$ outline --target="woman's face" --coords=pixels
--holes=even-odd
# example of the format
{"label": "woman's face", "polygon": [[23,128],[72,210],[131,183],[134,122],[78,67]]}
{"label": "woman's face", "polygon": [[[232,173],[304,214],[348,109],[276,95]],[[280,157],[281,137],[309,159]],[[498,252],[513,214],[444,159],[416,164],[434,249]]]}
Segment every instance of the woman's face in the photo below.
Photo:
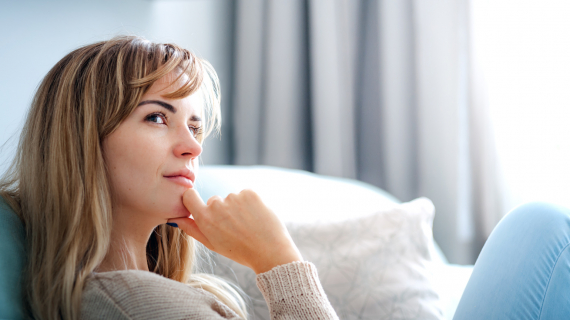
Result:
{"label": "woman's face", "polygon": [[161,96],[179,88],[182,80],[172,84],[175,74],[169,74],[152,85],[132,114],[122,122],[116,130],[103,141],[103,150],[109,174],[113,197],[113,210],[137,219],[139,223],[151,223],[155,225],[165,223],[168,218],[187,217],[189,213],[182,203],[182,194],[189,188],[193,187],[195,177],[194,172],[198,164],[198,157],[203,149],[197,139],[202,131],[203,100],[199,92],[182,99],[167,99]]}

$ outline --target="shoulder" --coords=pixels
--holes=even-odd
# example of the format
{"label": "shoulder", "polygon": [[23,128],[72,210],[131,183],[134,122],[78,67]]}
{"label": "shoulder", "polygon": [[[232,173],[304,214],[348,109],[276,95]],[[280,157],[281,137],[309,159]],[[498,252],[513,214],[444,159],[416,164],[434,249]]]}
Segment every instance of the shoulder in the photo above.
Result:
{"label": "shoulder", "polygon": [[[104,292],[115,295],[121,292],[144,292],[148,290],[156,291],[164,288],[187,291],[192,294],[193,290],[187,290],[192,289],[182,283],[161,276],[151,272],[135,270],[128,270],[124,271],[117,271],[98,273],[93,273],[88,279],[84,291],[84,296],[90,292]],[[193,292],[198,294],[199,292]]]}
{"label": "shoulder", "polygon": [[191,318],[216,319],[230,318],[236,315],[213,295],[200,289],[193,288],[183,283],[166,278],[150,272],[131,270],[95,273],[89,278],[83,291],[81,313],[83,319],[177,319],[189,317]]}

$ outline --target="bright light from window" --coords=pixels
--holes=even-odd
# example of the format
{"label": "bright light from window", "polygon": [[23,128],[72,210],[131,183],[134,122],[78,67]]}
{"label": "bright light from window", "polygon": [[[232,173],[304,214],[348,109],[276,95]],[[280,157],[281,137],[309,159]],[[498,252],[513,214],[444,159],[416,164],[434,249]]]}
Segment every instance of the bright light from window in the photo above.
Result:
{"label": "bright light from window", "polygon": [[552,201],[570,206],[570,0],[558,0],[525,1],[518,0],[473,0],[473,37],[478,62],[483,71],[488,89],[490,106],[495,128],[498,148],[507,182],[517,202],[536,200]]}

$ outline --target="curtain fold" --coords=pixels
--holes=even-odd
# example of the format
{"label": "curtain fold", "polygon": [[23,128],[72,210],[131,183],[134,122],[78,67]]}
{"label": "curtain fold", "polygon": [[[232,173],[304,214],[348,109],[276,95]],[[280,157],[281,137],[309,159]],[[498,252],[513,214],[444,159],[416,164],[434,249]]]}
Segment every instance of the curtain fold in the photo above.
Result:
{"label": "curtain fold", "polygon": [[457,263],[473,263],[485,239],[502,214],[501,194],[492,135],[481,79],[474,68],[470,37],[469,0],[404,0],[400,1],[332,0],[238,0],[235,6],[236,35],[232,108],[234,164],[262,164],[309,170],[322,174],[359,179],[383,188],[405,202],[419,196],[428,196],[435,203],[434,237],[451,261]]}
{"label": "curtain fold", "polygon": [[352,40],[356,37],[354,30],[357,18],[354,16],[356,1],[344,0],[331,1],[327,0],[309,1],[310,38],[311,84],[311,103],[313,126],[314,171],[321,174],[356,178],[355,149],[355,125],[354,120],[355,102],[354,98],[355,58],[353,52],[357,49]]}

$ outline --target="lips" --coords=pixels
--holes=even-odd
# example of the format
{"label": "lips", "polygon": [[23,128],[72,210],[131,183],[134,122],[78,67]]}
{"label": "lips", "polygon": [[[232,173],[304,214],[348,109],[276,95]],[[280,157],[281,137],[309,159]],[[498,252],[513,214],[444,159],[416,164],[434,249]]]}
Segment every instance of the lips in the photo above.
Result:
{"label": "lips", "polygon": [[195,179],[195,175],[194,174],[191,170],[187,169],[183,169],[176,172],[166,174],[163,176],[173,182],[188,188],[193,188]]}

